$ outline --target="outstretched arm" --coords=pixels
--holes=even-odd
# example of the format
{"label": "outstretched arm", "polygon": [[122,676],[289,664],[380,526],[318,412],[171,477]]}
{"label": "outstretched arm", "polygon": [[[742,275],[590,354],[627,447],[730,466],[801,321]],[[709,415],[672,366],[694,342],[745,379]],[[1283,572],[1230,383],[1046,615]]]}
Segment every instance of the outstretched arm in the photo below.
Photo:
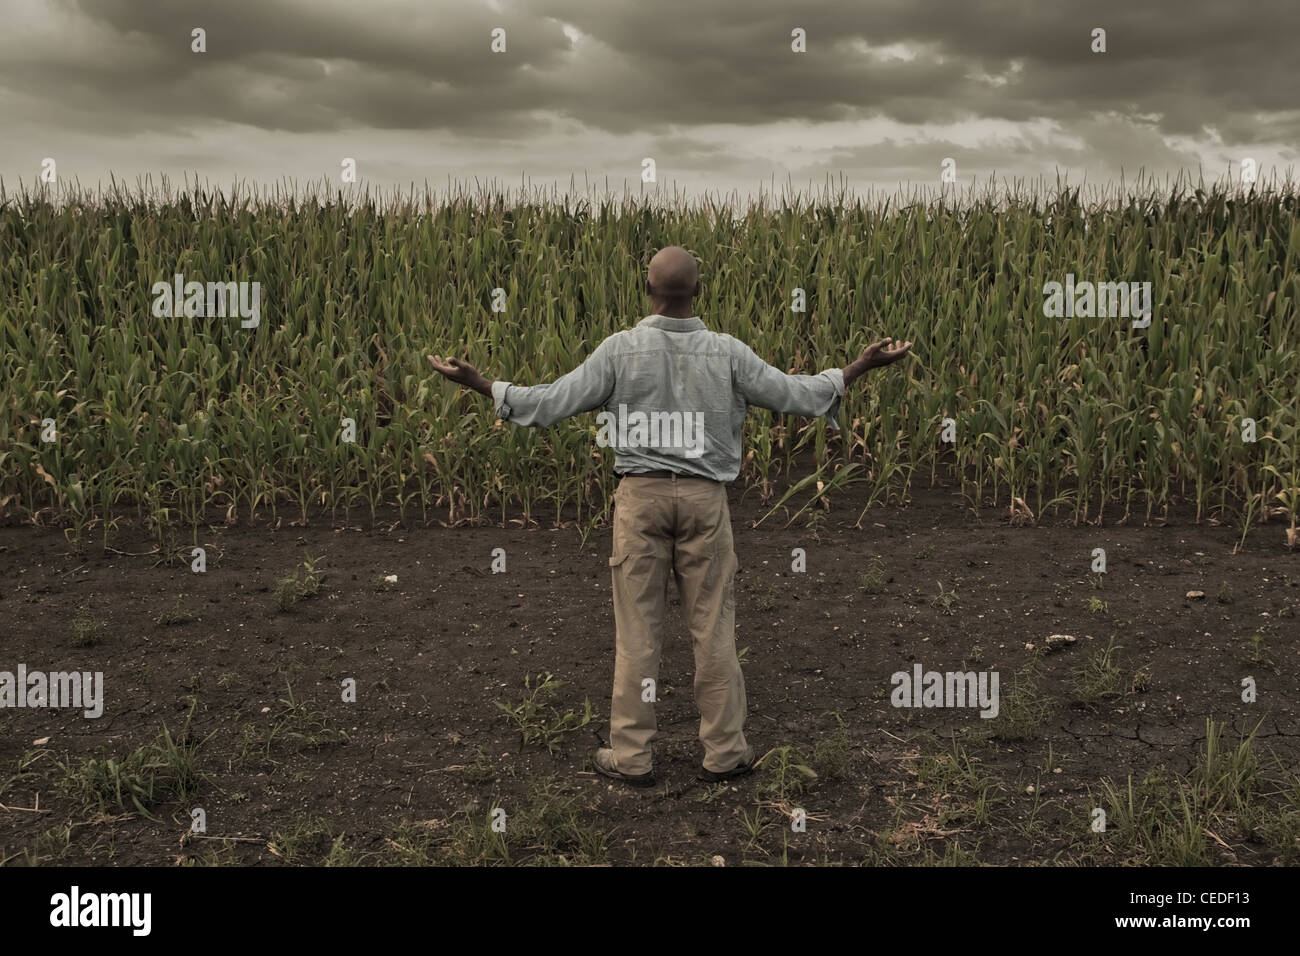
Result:
{"label": "outstretched arm", "polygon": [[850,383],[871,369],[892,363],[909,352],[913,343],[907,342],[895,348],[886,348],[893,339],[885,339],[866,348],[857,359],[842,369],[836,368],[827,369],[816,375],[787,374],[765,362],[746,345],[740,344],[734,370],[736,382],[747,404],[769,409],[777,412],[826,417],[833,428],[839,428],[836,421],[840,401]]}
{"label": "outstretched arm", "polygon": [[454,383],[467,387],[488,397],[492,397],[491,382],[478,372],[472,365],[455,358],[444,358],[438,355],[428,355],[427,358],[435,370]]}
{"label": "outstretched arm", "polygon": [[891,364],[906,355],[911,349],[913,344],[910,340],[893,347],[888,347],[896,341],[888,337],[865,348],[858,358],[842,370],[845,386],[871,369]]}
{"label": "outstretched arm", "polygon": [[453,358],[445,360],[441,356],[431,355],[427,357],[435,369],[450,380],[492,398],[498,417],[520,426],[548,426],[568,417],[603,407],[614,387],[613,364],[604,342],[579,367],[550,383],[526,387],[503,381],[489,381],[470,364]]}

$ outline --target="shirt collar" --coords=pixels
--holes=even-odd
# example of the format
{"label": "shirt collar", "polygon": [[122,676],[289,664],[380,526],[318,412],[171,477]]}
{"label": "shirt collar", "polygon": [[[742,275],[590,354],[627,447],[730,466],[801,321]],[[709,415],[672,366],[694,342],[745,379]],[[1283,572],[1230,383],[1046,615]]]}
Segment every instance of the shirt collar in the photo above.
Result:
{"label": "shirt collar", "polygon": [[686,318],[668,317],[657,314],[653,314],[640,321],[637,326],[644,326],[672,332],[685,332],[702,330],[706,327],[698,316]]}

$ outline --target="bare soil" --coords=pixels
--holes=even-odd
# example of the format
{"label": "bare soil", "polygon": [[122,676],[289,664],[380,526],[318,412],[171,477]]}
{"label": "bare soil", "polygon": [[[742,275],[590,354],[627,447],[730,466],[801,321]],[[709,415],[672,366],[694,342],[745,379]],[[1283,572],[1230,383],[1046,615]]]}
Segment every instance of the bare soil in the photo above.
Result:
{"label": "bare soil", "polygon": [[[1286,552],[1281,526],[1264,525],[1234,554],[1240,527],[1174,520],[1163,526],[1010,525],[1003,508],[975,513],[949,489],[918,492],[907,508],[876,508],[854,529],[863,501],[845,491],[813,527],[776,516],[754,529],[767,507],[734,486],[730,495],[738,557],[737,616],[750,709],[748,735],[766,759],[758,774],[717,787],[695,781],[700,761],[689,641],[674,602],[659,683],[658,787],[638,792],[592,773],[593,728],[606,719],[614,656],[607,527],[582,545],[575,527],[451,527],[386,519],[203,527],[207,572],[192,573],[187,539],[165,546],[130,530],[74,548],[58,528],[0,527],[0,669],[102,671],[107,695],[102,718],[59,709],[0,709],[0,861],[114,865],[469,862],[756,863],[1147,863],[1126,834],[1089,830],[1105,781],[1154,787],[1192,771],[1212,719],[1232,746],[1251,732],[1263,772],[1259,819],[1206,838],[1213,863],[1269,864],[1294,860],[1283,774],[1300,766],[1299,556]],[[200,780],[195,795],[138,808],[96,803],[67,785],[85,777],[85,758],[124,758],[164,729],[197,747]],[[999,672],[1001,716],[983,720],[977,710],[891,707],[891,674],[923,669]],[[543,672],[565,683],[539,702],[560,715],[593,707],[593,722],[557,735],[556,749],[527,744],[496,702],[515,708]],[[319,591],[282,610],[276,584],[312,557],[322,574]],[[494,846],[488,821],[495,806],[520,826]],[[780,762],[815,767],[820,778],[777,777]],[[1090,573],[1093,548],[1105,548],[1108,567],[1100,581]],[[1057,632],[1076,636],[1073,645],[1049,651],[1044,640]],[[206,834],[190,833],[193,807],[206,813]],[[793,548],[806,549],[807,572],[792,572]],[[1256,680],[1258,700],[1242,702],[1245,677]],[[505,549],[507,571],[491,572],[495,548]],[[796,808],[806,812],[806,833],[788,825]],[[343,700],[344,679],[356,679],[356,702]]]}

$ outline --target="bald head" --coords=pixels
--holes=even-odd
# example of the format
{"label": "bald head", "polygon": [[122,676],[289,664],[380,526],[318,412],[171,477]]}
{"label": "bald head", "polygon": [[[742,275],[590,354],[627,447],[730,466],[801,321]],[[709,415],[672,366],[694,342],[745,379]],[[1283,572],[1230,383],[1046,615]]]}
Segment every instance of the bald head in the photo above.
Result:
{"label": "bald head", "polygon": [[679,246],[669,246],[658,251],[650,261],[647,273],[647,290],[657,311],[664,314],[665,310],[686,308],[688,314],[691,301],[699,292],[699,282],[698,265],[694,257],[685,249]]}

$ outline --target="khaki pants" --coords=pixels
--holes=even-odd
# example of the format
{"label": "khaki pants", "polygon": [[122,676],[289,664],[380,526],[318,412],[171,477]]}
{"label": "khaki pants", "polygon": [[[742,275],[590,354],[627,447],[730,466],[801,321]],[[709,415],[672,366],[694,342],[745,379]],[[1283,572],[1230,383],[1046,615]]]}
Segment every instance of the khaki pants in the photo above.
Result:
{"label": "khaki pants", "polygon": [[614,535],[611,565],[616,629],[616,651],[610,729],[615,766],[624,773],[639,774],[652,770],[651,741],[657,730],[652,694],[645,680],[657,691],[670,569],[675,578],[694,648],[695,668],[694,695],[701,719],[699,738],[705,750],[703,767],[716,773],[732,769],[747,756],[748,746],[742,729],[747,708],[744,681],[734,642],[734,576],[737,568],[725,484],[702,479],[631,476],[619,482],[614,498]]}

